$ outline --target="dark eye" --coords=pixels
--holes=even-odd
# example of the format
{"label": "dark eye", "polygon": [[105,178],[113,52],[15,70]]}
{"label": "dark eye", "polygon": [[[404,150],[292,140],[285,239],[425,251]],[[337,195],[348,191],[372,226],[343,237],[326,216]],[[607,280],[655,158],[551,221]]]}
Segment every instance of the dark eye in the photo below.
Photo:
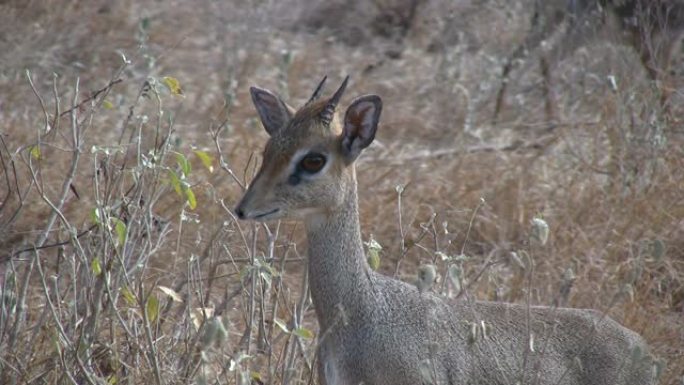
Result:
{"label": "dark eye", "polygon": [[315,173],[320,171],[324,166],[326,162],[326,158],[322,154],[314,153],[309,153],[300,161],[299,165],[300,169],[306,172],[311,173]]}

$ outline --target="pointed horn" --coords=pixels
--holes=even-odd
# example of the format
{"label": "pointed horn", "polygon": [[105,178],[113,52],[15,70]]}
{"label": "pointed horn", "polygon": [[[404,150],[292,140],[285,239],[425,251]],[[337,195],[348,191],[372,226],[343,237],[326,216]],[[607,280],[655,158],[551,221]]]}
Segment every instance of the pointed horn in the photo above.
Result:
{"label": "pointed horn", "polygon": [[323,77],[323,78],[320,82],[312,95],[305,105],[309,105],[310,104],[319,98],[321,93],[323,89],[323,87],[327,79],[327,75]]}
{"label": "pointed horn", "polygon": [[341,97],[345,90],[349,80],[349,76],[347,76],[339,88],[331,98],[326,106],[320,114],[320,119],[325,125],[329,125],[333,118],[334,113],[337,105],[341,98]]}

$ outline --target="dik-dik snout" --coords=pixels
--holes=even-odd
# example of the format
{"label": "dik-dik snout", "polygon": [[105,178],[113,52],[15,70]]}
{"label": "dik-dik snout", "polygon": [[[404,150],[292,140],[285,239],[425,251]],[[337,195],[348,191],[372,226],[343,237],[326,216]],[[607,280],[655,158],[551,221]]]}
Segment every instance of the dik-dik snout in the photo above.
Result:
{"label": "dik-dik snout", "polygon": [[308,102],[296,112],[276,95],[268,90],[252,87],[250,92],[261,121],[270,138],[264,150],[262,165],[235,210],[236,216],[241,219],[263,221],[286,218],[303,219],[313,215],[325,214],[341,206],[350,188],[355,188],[355,177],[352,165],[363,149],[373,141],[382,107],[381,99],[376,95],[365,95],[354,100],[348,108],[340,125],[334,111],[348,83],[348,76],[333,96],[325,100],[317,100],[326,79],[321,82]]}

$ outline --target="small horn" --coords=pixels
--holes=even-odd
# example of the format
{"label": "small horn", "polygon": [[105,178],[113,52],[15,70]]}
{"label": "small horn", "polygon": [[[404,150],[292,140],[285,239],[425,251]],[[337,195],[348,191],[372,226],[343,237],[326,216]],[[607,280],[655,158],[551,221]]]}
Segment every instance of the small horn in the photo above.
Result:
{"label": "small horn", "polygon": [[318,99],[323,89],[323,87],[327,79],[327,75],[323,77],[323,78],[320,82],[312,95],[305,105],[308,105]]}
{"label": "small horn", "polygon": [[320,114],[320,119],[325,125],[329,125],[333,118],[334,113],[337,105],[341,98],[341,97],[345,90],[349,79],[348,75],[344,80],[339,88],[335,93],[330,99],[327,104],[323,110]]}

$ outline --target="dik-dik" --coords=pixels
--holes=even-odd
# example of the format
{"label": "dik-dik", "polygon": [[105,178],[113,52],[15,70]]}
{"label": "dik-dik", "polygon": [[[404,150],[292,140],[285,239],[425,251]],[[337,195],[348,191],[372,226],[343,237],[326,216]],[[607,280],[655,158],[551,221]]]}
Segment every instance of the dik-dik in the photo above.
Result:
{"label": "dik-dik", "polygon": [[382,108],[381,98],[376,95],[364,95],[353,100],[340,120],[335,112],[347,84],[348,77],[330,98],[319,99],[324,80],[302,108],[295,110],[270,91],[255,87],[250,90],[255,107],[270,138],[265,147],[262,166],[234,211],[240,219],[262,221],[281,219],[296,219],[304,222],[307,234],[311,295],[321,329],[318,352],[318,375],[322,384],[335,385],[489,384],[630,385],[654,384],[653,361],[643,340],[639,335],[596,311],[564,308],[528,307],[518,304],[473,301],[465,298],[453,302],[417,287],[375,272],[368,266],[360,232],[355,161],[374,139]]}

